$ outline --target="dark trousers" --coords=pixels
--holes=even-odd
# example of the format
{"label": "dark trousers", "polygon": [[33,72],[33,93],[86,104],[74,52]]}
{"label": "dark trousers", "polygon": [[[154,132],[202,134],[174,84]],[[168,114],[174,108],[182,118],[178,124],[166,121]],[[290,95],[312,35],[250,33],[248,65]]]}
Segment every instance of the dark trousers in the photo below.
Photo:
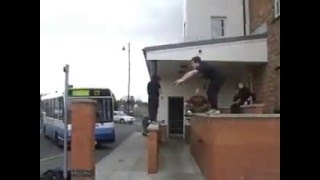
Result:
{"label": "dark trousers", "polygon": [[148,107],[149,117],[152,122],[155,122],[157,118],[158,109],[159,103],[159,97],[155,96],[149,96],[148,101]]}
{"label": "dark trousers", "polygon": [[202,113],[208,111],[210,108],[209,104],[205,104],[199,107],[197,107],[191,104],[188,104],[187,107],[192,113]]}
{"label": "dark trousers", "polygon": [[239,103],[235,103],[231,105],[230,108],[230,112],[233,114],[238,114],[242,113],[240,104]]}
{"label": "dark trousers", "polygon": [[148,120],[149,122],[149,117],[144,117],[142,121],[142,122],[143,133],[148,133],[147,128],[149,124]]}
{"label": "dark trousers", "polygon": [[223,84],[222,80],[221,82],[215,82],[211,81],[209,84],[208,88],[207,89],[207,97],[211,107],[211,109],[218,109],[218,95],[220,91],[221,87]]}

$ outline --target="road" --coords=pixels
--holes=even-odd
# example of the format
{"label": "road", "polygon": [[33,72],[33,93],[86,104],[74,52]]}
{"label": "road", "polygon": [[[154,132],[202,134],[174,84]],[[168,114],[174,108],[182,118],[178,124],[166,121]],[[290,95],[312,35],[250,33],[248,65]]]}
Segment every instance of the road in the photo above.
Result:
{"label": "road", "polygon": [[[58,167],[63,167],[63,149],[58,147],[52,142],[48,139],[44,138],[42,134],[40,134],[40,174],[44,172],[49,169],[52,169]],[[134,123],[136,124],[130,125],[115,124],[116,139],[116,143],[105,146],[107,147],[102,147],[95,150],[95,159],[96,163],[109,154],[124,140],[130,135],[134,132],[141,131],[141,126],[139,122]]]}

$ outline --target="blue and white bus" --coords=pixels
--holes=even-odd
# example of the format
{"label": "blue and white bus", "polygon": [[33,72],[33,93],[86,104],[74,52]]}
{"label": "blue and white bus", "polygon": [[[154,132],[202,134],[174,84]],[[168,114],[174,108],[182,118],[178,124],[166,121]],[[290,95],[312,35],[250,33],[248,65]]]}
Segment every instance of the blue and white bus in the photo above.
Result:
{"label": "blue and white bus", "polygon": [[[104,143],[115,143],[115,132],[113,118],[113,107],[114,101],[111,90],[107,89],[95,88],[73,88],[68,91],[69,99],[77,98],[92,99],[97,101],[97,119],[95,131],[95,141],[97,145]],[[41,98],[42,102],[41,104],[42,108],[41,108],[45,113],[43,120],[42,131],[45,136],[55,141],[58,146],[63,146],[64,134],[64,93],[56,93],[52,94],[47,94]],[[70,144],[71,136],[71,131],[72,127],[70,118],[67,118],[68,128],[68,144]]]}

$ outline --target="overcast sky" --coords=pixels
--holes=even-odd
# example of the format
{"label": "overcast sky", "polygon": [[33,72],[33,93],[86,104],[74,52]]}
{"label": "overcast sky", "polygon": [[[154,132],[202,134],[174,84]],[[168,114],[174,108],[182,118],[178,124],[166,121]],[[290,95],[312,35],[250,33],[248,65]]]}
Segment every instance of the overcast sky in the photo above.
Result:
{"label": "overcast sky", "polygon": [[61,91],[64,87],[64,78],[63,67],[66,63],[70,65],[70,83],[77,87],[108,87],[114,92],[117,98],[127,95],[128,63],[128,51],[122,51],[122,47],[131,41],[131,94],[143,100],[147,99],[146,87],[149,77],[142,51],[143,48],[148,46],[179,42],[182,40],[183,20],[183,0],[118,0],[114,1],[104,0],[41,0],[40,15],[40,92],[44,93],[58,90]]}

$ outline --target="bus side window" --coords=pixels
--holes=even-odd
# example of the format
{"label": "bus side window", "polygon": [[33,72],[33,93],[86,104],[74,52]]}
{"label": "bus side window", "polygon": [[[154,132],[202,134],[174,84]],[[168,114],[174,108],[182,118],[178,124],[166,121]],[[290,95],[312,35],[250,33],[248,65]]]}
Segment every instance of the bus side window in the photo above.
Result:
{"label": "bus side window", "polygon": [[44,100],[43,103],[43,109],[46,114],[48,113],[48,109],[47,111],[48,107],[47,100]]}
{"label": "bus side window", "polygon": [[55,98],[55,111],[54,109],[55,113],[55,118],[60,120],[59,115],[59,105],[58,98]]}
{"label": "bus side window", "polygon": [[64,101],[63,97],[59,97],[58,102],[59,100],[59,119],[63,120],[64,122]]}
{"label": "bus side window", "polygon": [[48,99],[48,116],[51,117],[52,117],[52,99]]}
{"label": "bus side window", "polygon": [[45,100],[45,110],[47,117],[49,114],[49,101],[47,100]]}
{"label": "bus side window", "polygon": [[54,116],[54,107],[55,109],[54,103],[54,99],[48,99],[48,115],[47,116],[52,118],[56,118]]}
{"label": "bus side window", "polygon": [[106,106],[107,112],[106,110],[107,114],[107,118],[109,121],[113,121],[113,99],[109,98],[111,99],[106,99],[107,103],[106,101],[107,106],[106,104],[107,108]]}
{"label": "bus side window", "polygon": [[50,104],[49,100],[46,100],[46,110],[47,116],[50,116]]}
{"label": "bus side window", "polygon": [[110,103],[111,107],[110,109],[111,117],[111,118],[113,122],[113,117],[114,113],[113,115],[114,109],[114,100],[113,97]]}
{"label": "bus side window", "polygon": [[56,98],[52,99],[52,117],[56,119],[59,118],[57,116],[57,112],[56,111],[57,107]]}

